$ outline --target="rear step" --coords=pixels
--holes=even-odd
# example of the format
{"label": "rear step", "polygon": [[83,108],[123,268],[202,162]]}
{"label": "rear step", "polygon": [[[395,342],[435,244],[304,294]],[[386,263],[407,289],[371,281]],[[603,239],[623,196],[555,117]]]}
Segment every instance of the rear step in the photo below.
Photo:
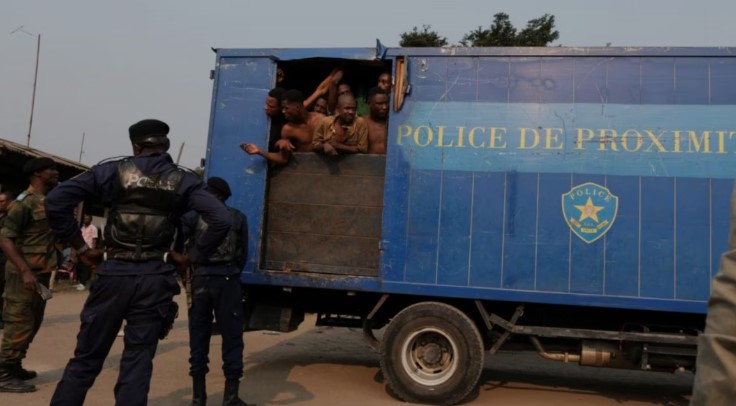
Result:
{"label": "rear step", "polygon": [[347,327],[362,328],[363,324],[363,320],[358,316],[318,313],[317,316],[316,325],[319,326]]}

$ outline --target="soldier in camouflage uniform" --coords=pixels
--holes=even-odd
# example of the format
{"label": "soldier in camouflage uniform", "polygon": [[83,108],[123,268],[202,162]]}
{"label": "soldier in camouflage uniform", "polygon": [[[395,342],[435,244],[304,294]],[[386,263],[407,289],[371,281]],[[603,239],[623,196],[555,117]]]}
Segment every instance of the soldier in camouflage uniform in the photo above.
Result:
{"label": "soldier in camouflage uniform", "polygon": [[[3,324],[1,316],[4,305],[4,300],[2,297],[5,289],[5,270],[6,258],[3,251],[0,248],[0,329],[3,329]],[[0,230],[2,226],[9,210],[14,196],[8,192],[0,192]]]}
{"label": "soldier in camouflage uniform", "polygon": [[55,237],[48,225],[44,205],[44,197],[58,182],[58,173],[54,161],[49,158],[35,158],[24,164],[23,172],[30,177],[30,185],[27,190],[19,195],[5,219],[0,235],[0,245],[7,258],[5,273],[6,278],[5,305],[3,312],[4,332],[0,349],[0,392],[31,392],[36,390],[36,386],[23,382],[36,377],[37,372],[25,370],[21,364],[32,341],[42,322],[45,308],[45,300],[41,297],[39,283],[48,287],[51,270],[58,266],[61,253]]}

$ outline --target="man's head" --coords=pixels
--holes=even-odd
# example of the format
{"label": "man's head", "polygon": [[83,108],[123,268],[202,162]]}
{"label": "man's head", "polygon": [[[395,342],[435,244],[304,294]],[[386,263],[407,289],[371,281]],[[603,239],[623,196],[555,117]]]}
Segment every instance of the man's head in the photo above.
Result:
{"label": "man's head", "polygon": [[281,102],[285,89],[279,87],[270,90],[266,98],[264,109],[266,114],[270,117],[277,117],[281,112]]}
{"label": "man's head", "polygon": [[211,193],[221,201],[226,201],[231,195],[231,191],[228,183],[223,179],[219,177],[210,177],[207,181],[207,190]]}
{"label": "man's head", "polygon": [[329,111],[328,110],[328,102],[326,98],[322,97],[319,97],[315,103],[314,107],[314,111],[321,114],[328,115]]}
{"label": "man's head", "polygon": [[83,218],[83,225],[85,226],[89,226],[92,222],[92,216],[90,215],[84,215]]}
{"label": "man's head", "polygon": [[23,167],[23,173],[28,176],[31,183],[40,186],[51,187],[55,186],[58,182],[59,173],[57,169],[56,164],[51,158],[45,157],[37,157],[26,162]]}
{"label": "man's head", "polygon": [[0,213],[4,214],[8,212],[10,208],[11,202],[13,201],[14,197],[13,193],[7,192],[0,192]]}
{"label": "man's head", "polygon": [[284,92],[282,99],[282,111],[285,118],[291,122],[300,120],[303,116],[304,106],[303,108],[304,97],[301,91],[293,89]]}
{"label": "man's head", "polygon": [[169,149],[170,142],[167,136],[169,132],[169,126],[162,121],[155,119],[145,119],[134,124],[129,127],[129,136],[133,149],[134,155],[138,155],[145,150],[165,152]]}
{"label": "man's head", "polygon": [[338,90],[338,96],[341,96],[346,94],[353,95],[353,93],[349,84],[343,82],[338,85],[337,92]]}
{"label": "man's head", "polygon": [[377,87],[378,87],[384,91],[384,92],[389,93],[391,89],[392,85],[391,80],[392,82],[392,77],[390,73],[386,72],[385,72],[380,75],[379,75]]}
{"label": "man's head", "polygon": [[281,84],[284,82],[285,78],[285,74],[282,68],[277,68],[276,73],[276,82],[277,84]]}
{"label": "man's head", "polygon": [[372,118],[379,119],[384,119],[388,116],[388,112],[389,98],[388,94],[379,87],[374,87],[369,90],[368,105],[370,109],[370,114]]}
{"label": "man's head", "polygon": [[355,119],[357,107],[357,104],[352,94],[345,94],[338,97],[337,105],[335,114],[341,123],[348,125],[353,123]]}

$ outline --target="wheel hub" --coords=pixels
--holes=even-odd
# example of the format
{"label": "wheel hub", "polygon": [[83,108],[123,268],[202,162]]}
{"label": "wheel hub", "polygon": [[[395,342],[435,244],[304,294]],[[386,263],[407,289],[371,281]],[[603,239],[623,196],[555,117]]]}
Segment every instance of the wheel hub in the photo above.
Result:
{"label": "wheel hub", "polygon": [[440,362],[443,352],[442,348],[436,343],[430,343],[425,345],[418,350],[418,355],[424,362],[430,366],[436,366]]}

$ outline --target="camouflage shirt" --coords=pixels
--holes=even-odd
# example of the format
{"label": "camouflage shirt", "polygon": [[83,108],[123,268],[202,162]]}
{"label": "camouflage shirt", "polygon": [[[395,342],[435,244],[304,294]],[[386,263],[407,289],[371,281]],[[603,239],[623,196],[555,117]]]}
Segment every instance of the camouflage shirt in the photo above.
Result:
{"label": "camouflage shirt", "polygon": [[[12,239],[26,262],[33,271],[40,272],[49,272],[59,266],[61,254],[61,246],[48,224],[44,204],[45,195],[37,191],[30,185],[27,190],[19,195],[5,218],[0,232],[0,236]],[[16,271],[16,267],[9,260],[6,266],[9,270]]]}

